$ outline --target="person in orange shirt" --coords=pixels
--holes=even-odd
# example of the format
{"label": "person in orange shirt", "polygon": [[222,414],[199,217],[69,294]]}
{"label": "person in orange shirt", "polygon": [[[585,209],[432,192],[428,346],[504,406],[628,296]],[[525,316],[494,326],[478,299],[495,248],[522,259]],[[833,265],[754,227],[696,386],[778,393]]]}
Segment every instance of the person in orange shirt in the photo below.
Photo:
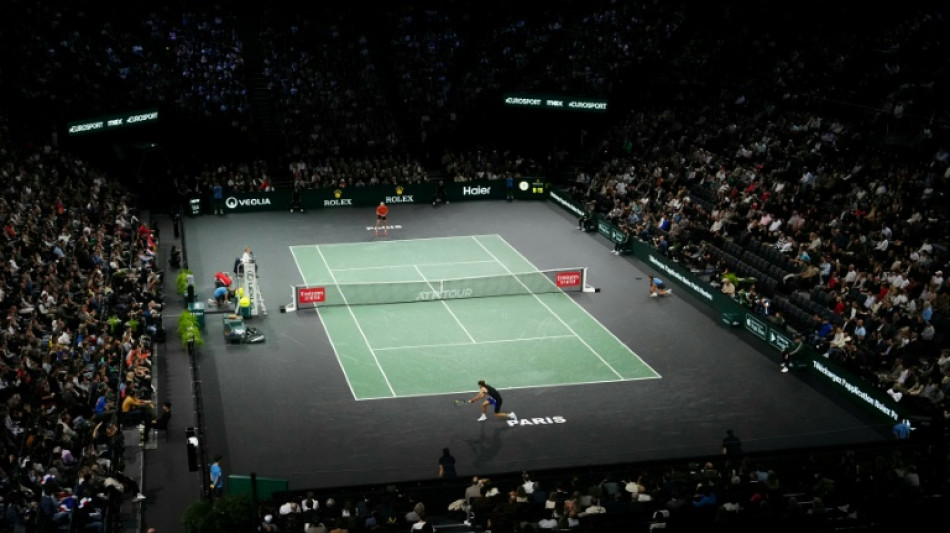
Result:
{"label": "person in orange shirt", "polygon": [[380,227],[382,226],[384,232],[383,235],[388,235],[388,231],[386,223],[389,209],[384,202],[380,202],[379,206],[377,206],[376,211],[377,218],[374,230],[377,237],[378,236]]}
{"label": "person in orange shirt", "polygon": [[127,424],[142,423],[146,420],[151,420],[155,417],[152,412],[153,402],[149,400],[143,400],[138,398],[138,394],[134,389],[129,388],[121,407],[123,423]]}

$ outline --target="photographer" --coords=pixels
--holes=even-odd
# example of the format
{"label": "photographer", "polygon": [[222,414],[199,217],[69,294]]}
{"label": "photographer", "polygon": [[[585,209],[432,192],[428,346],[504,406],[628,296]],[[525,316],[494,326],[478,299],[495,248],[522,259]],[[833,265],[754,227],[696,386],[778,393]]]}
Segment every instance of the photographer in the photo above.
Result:
{"label": "photographer", "polygon": [[611,253],[618,256],[630,250],[631,230],[625,223],[620,226],[620,228],[622,235],[621,239],[616,241],[613,249]]}
{"label": "photographer", "polygon": [[799,335],[794,338],[794,344],[791,345],[782,350],[781,354],[782,358],[782,362],[780,365],[782,373],[788,372],[790,368],[794,368],[801,365],[797,360],[798,356],[804,352],[804,339]]}
{"label": "photographer", "polygon": [[589,232],[596,231],[596,222],[594,214],[596,207],[596,202],[592,200],[586,203],[584,213],[579,220],[578,225],[578,230]]}

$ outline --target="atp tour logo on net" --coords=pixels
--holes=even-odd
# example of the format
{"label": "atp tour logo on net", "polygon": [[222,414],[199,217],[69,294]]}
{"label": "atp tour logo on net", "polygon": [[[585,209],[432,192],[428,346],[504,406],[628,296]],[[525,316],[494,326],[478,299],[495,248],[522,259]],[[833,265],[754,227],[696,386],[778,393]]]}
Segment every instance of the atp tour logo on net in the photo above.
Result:
{"label": "atp tour logo on net", "polygon": [[556,286],[560,288],[569,287],[575,287],[580,285],[582,277],[580,271],[572,271],[568,272],[561,272],[556,275]]}
{"label": "atp tour logo on net", "polygon": [[319,303],[325,302],[326,293],[324,287],[305,287],[299,289],[298,296],[299,302],[302,304]]}
{"label": "atp tour logo on net", "polygon": [[440,291],[436,290],[430,291],[420,291],[416,297],[416,301],[424,301],[450,299],[471,298],[474,292],[472,288],[453,288]]}
{"label": "atp tour logo on net", "polygon": [[352,198],[342,198],[343,191],[341,189],[337,189],[333,191],[334,199],[326,200],[323,201],[323,206],[325,207],[348,206],[352,206]]}
{"label": "atp tour logo on net", "polygon": [[549,417],[521,418],[517,420],[508,420],[507,423],[510,427],[519,426],[536,426],[543,425],[562,424],[567,422],[566,418],[562,416],[551,416]]}

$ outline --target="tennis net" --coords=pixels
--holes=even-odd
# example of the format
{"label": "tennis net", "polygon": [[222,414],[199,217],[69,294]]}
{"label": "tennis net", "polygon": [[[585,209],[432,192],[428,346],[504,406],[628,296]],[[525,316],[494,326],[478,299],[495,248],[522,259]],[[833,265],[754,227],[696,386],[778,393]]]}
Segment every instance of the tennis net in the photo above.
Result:
{"label": "tennis net", "polygon": [[297,285],[293,287],[293,302],[286,310],[309,306],[389,304],[457,299],[539,294],[558,292],[579,292],[587,290],[587,267],[538,271],[523,273],[434,280],[308,285]]}

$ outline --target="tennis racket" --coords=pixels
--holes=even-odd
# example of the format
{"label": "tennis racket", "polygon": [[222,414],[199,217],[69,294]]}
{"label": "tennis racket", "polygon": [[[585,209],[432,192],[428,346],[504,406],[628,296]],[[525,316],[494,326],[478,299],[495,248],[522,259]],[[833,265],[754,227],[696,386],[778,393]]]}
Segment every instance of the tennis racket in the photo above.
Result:
{"label": "tennis racket", "polygon": [[455,407],[460,407],[468,403],[468,400],[462,399],[455,399],[453,403]]}

